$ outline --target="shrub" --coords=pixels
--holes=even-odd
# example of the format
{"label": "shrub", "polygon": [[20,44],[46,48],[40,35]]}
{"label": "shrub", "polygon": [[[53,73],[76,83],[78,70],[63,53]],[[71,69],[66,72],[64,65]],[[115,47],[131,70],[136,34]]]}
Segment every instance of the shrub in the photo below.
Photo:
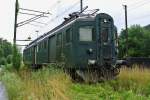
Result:
{"label": "shrub", "polygon": [[0,65],[5,65],[7,63],[5,58],[3,57],[1,58],[0,59]]}
{"label": "shrub", "polygon": [[10,71],[11,71],[13,67],[12,68],[12,64],[6,64],[4,68],[5,70]]}
{"label": "shrub", "polygon": [[21,64],[21,55],[19,51],[15,45],[13,48],[13,64],[14,70],[15,68],[18,72],[19,71]]}
{"label": "shrub", "polygon": [[11,64],[12,62],[12,55],[8,55],[6,61],[7,59],[7,64]]}

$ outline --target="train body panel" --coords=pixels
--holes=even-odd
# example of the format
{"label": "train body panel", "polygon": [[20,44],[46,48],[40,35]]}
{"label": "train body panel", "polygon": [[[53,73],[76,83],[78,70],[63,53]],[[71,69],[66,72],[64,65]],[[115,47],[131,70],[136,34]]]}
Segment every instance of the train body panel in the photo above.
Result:
{"label": "train body panel", "polygon": [[56,35],[53,36],[48,38],[48,62],[51,63],[55,63],[56,61]]}
{"label": "train body panel", "polygon": [[53,63],[61,62],[65,62],[66,66],[64,66],[65,68],[80,69],[87,69],[87,65],[97,69],[101,69],[101,68],[106,66],[109,69],[114,69],[116,64],[117,57],[116,48],[116,28],[114,25],[113,18],[107,14],[103,13],[100,13],[93,17],[88,16],[86,17],[80,18],[80,17],[67,23],[65,23],[57,27],[53,30],[42,36],[31,43],[25,48],[24,53],[24,62],[25,64],[34,65],[39,65]]}
{"label": "train body panel", "polygon": [[113,31],[114,25],[113,20],[109,15],[105,14],[98,14],[95,18],[89,19],[91,18],[83,19],[85,20],[80,19],[58,31],[56,31],[55,35],[50,36],[46,38],[29,48],[24,51],[24,59],[29,62],[33,64],[40,64],[58,62],[62,60],[63,55],[65,60],[71,63],[75,66],[86,66],[91,63],[96,63],[100,66],[104,65],[106,63],[110,63],[114,62],[115,65],[116,56],[115,51],[115,42],[113,39],[114,35]]}

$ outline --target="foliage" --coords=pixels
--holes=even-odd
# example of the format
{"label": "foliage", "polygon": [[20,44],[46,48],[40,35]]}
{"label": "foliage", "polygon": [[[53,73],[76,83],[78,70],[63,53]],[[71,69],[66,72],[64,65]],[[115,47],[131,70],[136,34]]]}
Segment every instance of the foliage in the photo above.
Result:
{"label": "foliage", "polygon": [[18,72],[20,68],[21,67],[21,63],[22,59],[20,58],[22,58],[20,53],[16,46],[13,46],[13,58],[12,58],[14,70],[15,68]]}
{"label": "foliage", "polygon": [[11,64],[13,63],[13,67],[18,71],[20,68],[22,59],[20,58],[22,58],[20,52],[16,46],[12,46],[11,43],[10,44],[7,40],[3,40],[1,37],[0,40],[0,65],[5,65],[6,63],[6,68],[8,64],[8,69],[12,69],[10,68],[12,65]]}
{"label": "foliage", "polygon": [[144,28],[149,31],[150,31],[150,24],[144,27]]}
{"label": "foliage", "polygon": [[10,44],[7,40],[3,40],[1,37],[0,39],[0,57],[5,57],[5,59],[8,55],[12,54],[12,47],[11,42]]}
{"label": "foliage", "polygon": [[12,55],[8,55],[7,58],[7,63],[10,64],[12,63],[12,58],[13,56]]}
{"label": "foliage", "polygon": [[6,64],[4,68],[3,69],[3,70],[12,71],[13,69],[13,68],[12,64]]}
{"label": "foliage", "polygon": [[5,65],[6,64],[6,60],[3,56],[1,59],[0,57],[0,65]]}
{"label": "foliage", "polygon": [[[150,44],[149,46],[150,40],[150,30],[148,30],[144,28],[139,25],[135,25],[131,26],[128,30],[128,46],[127,55],[133,57],[149,57],[150,55]],[[126,35],[125,30],[122,30],[122,31],[119,37],[120,41],[119,42],[119,57],[121,58],[125,57],[126,53]]]}
{"label": "foliage", "polygon": [[[10,58],[7,56],[12,55],[12,47],[11,42],[10,44],[7,40],[3,40],[1,37],[0,40],[0,65],[4,65],[4,61],[5,63],[6,64],[7,63],[6,59],[7,61],[7,57]],[[4,59],[5,59],[6,60],[4,60]],[[10,63],[10,62],[9,61],[9,63]]]}

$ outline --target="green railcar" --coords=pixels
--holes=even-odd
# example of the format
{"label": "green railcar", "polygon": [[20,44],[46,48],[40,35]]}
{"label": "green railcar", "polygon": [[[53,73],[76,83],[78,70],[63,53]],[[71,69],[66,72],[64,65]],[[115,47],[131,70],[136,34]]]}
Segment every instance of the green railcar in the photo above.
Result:
{"label": "green railcar", "polygon": [[[90,77],[92,76],[96,77],[92,74],[96,73],[97,75],[96,80],[99,78],[103,78],[107,79],[118,74],[118,67],[116,66],[117,54],[117,39],[116,28],[114,24],[113,18],[109,15],[104,13],[99,13],[101,14],[92,15],[76,16],[65,21],[60,25],[42,36],[38,38],[29,44],[24,50],[24,60],[25,64],[36,65],[51,64],[49,63],[65,62],[65,64],[64,68],[72,72],[70,73],[76,73],[80,76],[85,80]],[[86,75],[88,74],[86,73],[91,74],[92,75]],[[90,69],[90,73],[89,72]]]}

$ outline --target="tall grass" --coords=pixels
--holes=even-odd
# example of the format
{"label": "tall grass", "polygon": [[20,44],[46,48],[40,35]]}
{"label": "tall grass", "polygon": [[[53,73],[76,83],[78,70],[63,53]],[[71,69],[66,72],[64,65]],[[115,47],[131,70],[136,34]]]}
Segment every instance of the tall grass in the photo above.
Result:
{"label": "tall grass", "polygon": [[10,100],[150,100],[150,70],[148,69],[140,69],[136,67],[137,68],[129,69],[125,68],[121,69],[120,75],[114,80],[103,82],[105,83],[89,84],[91,85],[84,83],[73,83],[68,75],[65,74],[62,70],[58,70],[52,67],[48,68],[45,68],[41,70],[36,71],[32,71],[27,69],[21,70],[19,72],[15,72],[5,71],[1,77],[2,82],[5,84]]}
{"label": "tall grass", "polygon": [[125,89],[123,90],[131,90],[140,95],[144,95],[148,96],[149,95],[150,97],[150,69],[145,68],[141,68],[135,67],[134,68],[130,69],[132,68],[125,68],[121,69],[121,72],[118,77],[117,82],[117,89],[118,87],[117,91],[120,87],[121,90]]}
{"label": "tall grass", "polygon": [[69,87],[71,82],[68,76],[61,71],[59,70],[52,71],[49,69],[43,69],[38,71],[22,70],[18,73],[14,72],[5,72],[2,78],[1,79],[5,85],[7,90],[8,94],[10,100],[70,100],[69,98],[69,94],[65,91],[68,91]]}

